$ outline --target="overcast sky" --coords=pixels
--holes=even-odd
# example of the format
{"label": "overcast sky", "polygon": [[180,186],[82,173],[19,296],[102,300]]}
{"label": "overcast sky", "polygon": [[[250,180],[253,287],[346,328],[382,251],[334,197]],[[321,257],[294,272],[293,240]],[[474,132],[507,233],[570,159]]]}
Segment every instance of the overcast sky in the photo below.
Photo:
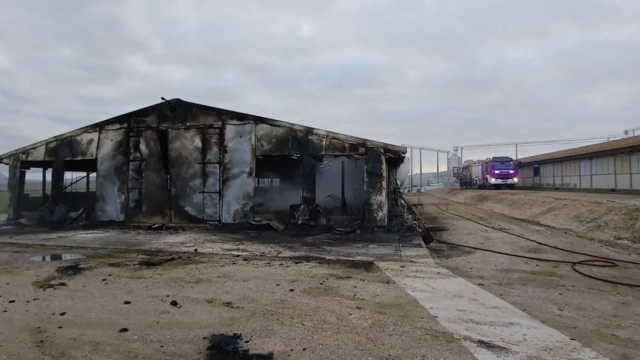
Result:
{"label": "overcast sky", "polygon": [[[634,0],[521,0],[483,0],[401,1],[353,0],[153,1],[26,0],[1,2],[0,11],[0,153],[157,102],[161,96],[181,99],[398,144],[406,143],[448,149],[455,145],[621,134],[623,129],[640,126],[640,1]],[[465,152],[465,158],[514,154],[512,148]],[[548,151],[554,148],[532,147],[520,149],[520,157]]]}

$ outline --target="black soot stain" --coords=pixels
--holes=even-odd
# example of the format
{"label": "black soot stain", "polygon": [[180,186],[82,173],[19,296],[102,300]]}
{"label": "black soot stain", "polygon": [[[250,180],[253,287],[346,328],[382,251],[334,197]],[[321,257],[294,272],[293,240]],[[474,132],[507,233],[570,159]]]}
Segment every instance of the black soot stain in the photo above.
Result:
{"label": "black soot stain", "polygon": [[73,276],[78,275],[87,269],[79,264],[74,264],[66,266],[58,267],[56,270],[59,274],[69,276]]}
{"label": "black soot stain", "polygon": [[265,354],[260,354],[252,353],[248,350],[243,348],[242,334],[235,333],[231,334],[214,334],[208,337],[209,344],[206,350],[206,360],[274,360],[274,355],[272,352]]}

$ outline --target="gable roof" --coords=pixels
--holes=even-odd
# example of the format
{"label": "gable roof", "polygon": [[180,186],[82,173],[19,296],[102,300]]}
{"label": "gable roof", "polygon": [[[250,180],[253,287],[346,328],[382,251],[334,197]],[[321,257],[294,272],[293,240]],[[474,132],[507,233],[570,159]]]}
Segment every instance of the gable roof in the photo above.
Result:
{"label": "gable roof", "polygon": [[133,118],[145,118],[150,116],[155,113],[168,107],[186,107],[225,115],[239,119],[281,127],[285,127],[304,132],[313,133],[317,135],[343,139],[349,141],[363,143],[371,147],[378,147],[405,154],[407,150],[406,147],[362,138],[343,134],[288,122],[214,107],[186,101],[178,98],[173,99],[161,102],[89,125],[13,150],[4,154],[0,155],[0,163],[12,156],[46,144],[50,142],[70,137],[79,135],[85,132]]}

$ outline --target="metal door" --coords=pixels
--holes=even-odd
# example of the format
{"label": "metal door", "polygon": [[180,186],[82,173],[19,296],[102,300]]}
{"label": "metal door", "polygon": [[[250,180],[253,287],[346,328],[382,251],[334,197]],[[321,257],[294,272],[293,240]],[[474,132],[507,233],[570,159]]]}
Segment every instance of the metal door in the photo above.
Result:
{"label": "metal door", "polygon": [[185,129],[169,130],[169,161],[172,192],[172,223],[220,222],[220,143],[221,130],[219,127],[211,128]]}

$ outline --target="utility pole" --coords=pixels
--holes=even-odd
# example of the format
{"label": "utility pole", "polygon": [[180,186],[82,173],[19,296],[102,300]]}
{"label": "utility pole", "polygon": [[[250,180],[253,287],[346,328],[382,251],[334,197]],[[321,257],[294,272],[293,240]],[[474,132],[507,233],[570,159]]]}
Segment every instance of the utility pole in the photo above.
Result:
{"label": "utility pole", "polygon": [[518,145],[516,142],[515,147],[515,159],[518,160]]}
{"label": "utility pole", "polygon": [[440,177],[439,162],[439,157],[440,151],[436,151],[437,155],[437,182],[439,185],[440,181]]}
{"label": "utility pole", "polygon": [[410,166],[409,191],[410,193],[413,189],[413,152],[413,148],[410,148]]}

